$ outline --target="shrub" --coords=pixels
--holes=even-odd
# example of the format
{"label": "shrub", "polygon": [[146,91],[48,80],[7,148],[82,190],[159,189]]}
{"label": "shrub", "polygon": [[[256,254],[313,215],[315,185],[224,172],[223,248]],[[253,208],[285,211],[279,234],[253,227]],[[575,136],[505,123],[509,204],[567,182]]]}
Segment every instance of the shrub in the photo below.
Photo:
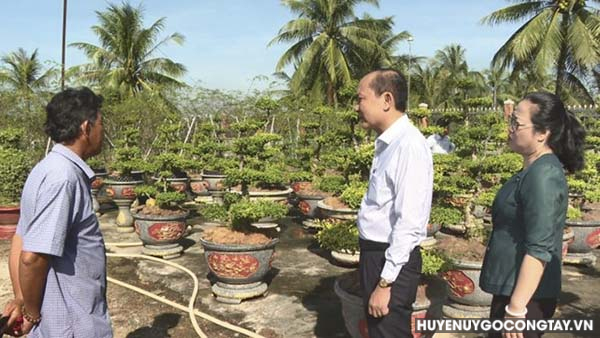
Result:
{"label": "shrub", "polygon": [[346,204],[351,209],[358,209],[360,206],[363,198],[367,191],[368,187],[368,182],[352,182],[342,193],[340,196],[340,200]]}
{"label": "shrub", "polygon": [[322,248],[333,251],[346,252],[353,254],[359,251],[359,237],[358,230],[355,220],[343,221],[325,220],[319,222],[322,228],[315,236],[315,237]]}
{"label": "shrub", "polygon": [[460,224],[464,222],[464,217],[462,211],[456,208],[451,207],[447,207],[434,205],[431,210],[430,219],[430,223],[434,224],[445,225],[455,225]]}

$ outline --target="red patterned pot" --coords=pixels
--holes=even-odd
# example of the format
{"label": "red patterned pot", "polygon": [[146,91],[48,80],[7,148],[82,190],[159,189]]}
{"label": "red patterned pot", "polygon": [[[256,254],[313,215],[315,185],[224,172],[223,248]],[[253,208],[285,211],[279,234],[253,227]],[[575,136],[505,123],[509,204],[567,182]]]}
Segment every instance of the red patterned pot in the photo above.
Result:
{"label": "red patterned pot", "polygon": [[271,265],[274,255],[275,246],[279,240],[275,239],[266,244],[260,245],[235,245],[221,244],[210,242],[200,239],[205,251],[205,258],[211,271],[219,281],[228,284],[249,284],[262,281],[267,272],[271,269]]}
{"label": "red patterned pot", "polygon": [[209,195],[209,183],[206,181],[201,178],[203,177],[191,177],[190,180],[190,190],[196,195],[202,196],[205,195]]}
{"label": "red patterned pot", "polygon": [[310,218],[317,218],[319,209],[318,208],[318,203],[324,199],[324,196],[308,195],[302,194],[302,192],[297,192],[296,194],[298,201],[298,207],[301,212],[305,217]]}
{"label": "red patterned pot", "polygon": [[115,181],[107,179],[103,182],[106,186],[106,190],[107,196],[113,200],[123,200],[132,201],[136,199],[136,195],[134,191],[135,187],[143,183],[144,182],[140,180],[136,181]]}
{"label": "red patterned pot", "polygon": [[163,216],[138,213],[133,214],[135,230],[138,235],[144,244],[144,253],[155,256],[159,256],[169,258],[175,257],[180,255],[183,249],[178,242],[184,235],[186,231],[186,219],[189,215],[188,210],[184,213],[176,215]]}
{"label": "red patterned pot", "polygon": [[202,179],[208,183],[208,190],[212,192],[213,191],[221,191],[225,189],[225,186],[223,182],[224,180],[227,176],[225,175],[213,173],[203,173],[202,175]]}
{"label": "red patterned pot", "polygon": [[483,262],[474,262],[458,260],[453,260],[453,269],[445,272],[441,275],[448,285],[449,291],[448,297],[453,301],[462,304],[472,306],[488,306],[491,304],[492,296],[479,288],[479,279]]}
{"label": "red patterned pot", "polygon": [[[188,190],[189,186],[189,178],[185,177],[181,178],[168,178],[166,179],[171,189],[178,192],[185,192]],[[152,177],[153,182],[154,181],[158,181],[158,178],[154,177]]]}
{"label": "red patterned pot", "polygon": [[18,222],[20,213],[20,206],[0,206],[0,240],[8,240],[12,238],[16,230],[16,226]]}
{"label": "red patterned pot", "polygon": [[588,253],[597,248],[600,247],[600,221],[578,221],[566,220],[566,226],[570,227],[574,232],[574,240],[568,245],[568,253],[575,253],[579,254]]}

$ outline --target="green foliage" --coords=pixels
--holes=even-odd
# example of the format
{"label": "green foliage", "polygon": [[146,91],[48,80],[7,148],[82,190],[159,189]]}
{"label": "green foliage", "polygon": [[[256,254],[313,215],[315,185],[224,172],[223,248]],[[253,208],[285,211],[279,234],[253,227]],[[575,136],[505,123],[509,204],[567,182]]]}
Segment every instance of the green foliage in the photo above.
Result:
{"label": "green foliage", "polygon": [[476,205],[480,205],[485,207],[487,208],[491,208],[496,195],[496,191],[484,191],[486,192],[482,192],[475,198],[474,202]]}
{"label": "green foliage", "polygon": [[420,107],[416,109],[410,111],[409,115],[412,119],[419,120],[425,117],[430,117],[431,115],[431,111],[427,108],[422,108]]}
{"label": "green foliage", "polygon": [[456,225],[464,223],[464,216],[461,210],[453,207],[446,207],[437,205],[433,205],[431,209],[430,218],[430,223],[434,224],[443,225]]}
{"label": "green foliage", "polygon": [[134,188],[135,195],[139,197],[152,198],[156,197],[158,193],[158,189],[156,186],[152,185],[139,185]]}
{"label": "green foliage", "polygon": [[252,223],[258,221],[263,218],[270,218],[279,219],[283,217],[287,214],[288,210],[287,206],[277,202],[265,200],[250,201],[249,199],[245,198],[230,206],[229,210],[232,222],[232,226],[237,229],[246,229]]}
{"label": "green foliage", "polygon": [[587,186],[586,182],[580,179],[578,179],[570,175],[568,176],[567,177],[567,183],[569,188],[569,192],[574,193],[583,193],[585,190]]}
{"label": "green foliage", "polygon": [[428,276],[433,276],[439,273],[446,271],[450,268],[450,263],[446,257],[439,252],[435,250],[421,250],[422,260],[422,274]]}
{"label": "green foliage", "polygon": [[342,193],[345,190],[346,186],[344,177],[335,175],[326,175],[316,179],[316,185],[319,190],[326,192],[332,193],[338,195]]}
{"label": "green foliage", "polygon": [[24,149],[23,144],[25,137],[25,130],[21,128],[8,127],[0,130],[0,147],[9,150],[13,150]]}
{"label": "green foliage", "polygon": [[346,204],[351,209],[357,209],[360,207],[362,200],[366,193],[368,188],[368,182],[351,182],[349,186],[342,192],[340,196],[340,200]]}
{"label": "green foliage", "polygon": [[305,171],[298,171],[296,172],[292,172],[288,174],[288,179],[290,183],[295,182],[309,182],[313,180],[314,176],[312,173]]}
{"label": "green foliage", "polygon": [[597,186],[595,189],[590,190],[586,190],[584,193],[584,197],[587,202],[594,203],[600,202],[600,190]]}
{"label": "green foliage", "polygon": [[476,97],[472,98],[468,98],[463,101],[463,105],[467,106],[465,107],[476,108],[491,107],[493,104],[492,100],[493,101],[492,97]]}
{"label": "green foliage", "polygon": [[582,216],[582,213],[580,209],[578,208],[573,207],[570,205],[569,204],[567,211],[567,213],[566,218],[569,220],[580,220]]}
{"label": "green foliage", "polygon": [[131,176],[132,171],[139,170],[144,171],[147,167],[147,163],[141,159],[141,151],[138,145],[139,139],[139,130],[130,127],[123,130],[122,137],[115,142],[115,158],[112,164],[112,169],[116,170],[121,177],[127,177]]}
{"label": "green foliage", "polygon": [[19,128],[5,128],[0,131],[0,205],[9,205],[18,204],[27,176],[31,168],[31,162],[29,157],[23,146],[24,136],[24,130]]}
{"label": "green foliage", "polygon": [[419,128],[421,132],[425,137],[435,134],[442,135],[444,132],[444,127],[436,126],[432,125],[427,127],[421,128]]}
{"label": "green foliage", "polygon": [[86,159],[86,162],[91,169],[95,170],[99,170],[106,169],[106,165],[104,161],[99,158],[95,157],[94,157]]}
{"label": "green foliage", "polygon": [[27,176],[31,168],[29,157],[25,152],[15,149],[7,149],[0,147],[0,205],[8,205],[17,204],[20,199],[23,187],[27,178]]}
{"label": "green foliage", "polygon": [[227,221],[229,216],[228,211],[224,205],[213,203],[208,204],[203,202],[199,207],[199,214],[205,219],[211,221],[223,222]]}
{"label": "green foliage", "polygon": [[487,173],[508,173],[513,174],[519,171],[522,167],[523,163],[523,159],[519,154],[513,153],[506,153],[493,156],[489,156],[481,159],[481,160],[474,162],[474,166],[470,168],[473,173],[477,175]]}
{"label": "green foliage", "polygon": [[315,236],[320,246],[327,250],[343,252],[347,252],[353,254],[359,251],[359,237],[356,221],[353,220],[345,221],[323,220],[318,222],[322,228]]}
{"label": "green foliage", "polygon": [[173,191],[168,191],[166,192],[160,192],[156,194],[156,201],[159,207],[163,209],[171,209],[178,208],[178,206],[186,200],[186,196],[184,193]]}

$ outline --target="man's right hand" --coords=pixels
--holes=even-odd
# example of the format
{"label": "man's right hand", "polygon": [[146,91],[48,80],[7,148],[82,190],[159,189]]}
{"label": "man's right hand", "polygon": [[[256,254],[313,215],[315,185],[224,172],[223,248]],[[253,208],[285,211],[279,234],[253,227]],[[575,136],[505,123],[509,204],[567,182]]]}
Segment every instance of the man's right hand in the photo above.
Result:
{"label": "man's right hand", "polygon": [[18,318],[22,317],[21,308],[23,305],[23,300],[17,299],[13,299],[6,305],[2,313],[2,316],[8,316],[9,318],[5,328],[4,332],[11,335],[18,336],[22,335],[21,329],[14,331],[14,327],[16,323]]}

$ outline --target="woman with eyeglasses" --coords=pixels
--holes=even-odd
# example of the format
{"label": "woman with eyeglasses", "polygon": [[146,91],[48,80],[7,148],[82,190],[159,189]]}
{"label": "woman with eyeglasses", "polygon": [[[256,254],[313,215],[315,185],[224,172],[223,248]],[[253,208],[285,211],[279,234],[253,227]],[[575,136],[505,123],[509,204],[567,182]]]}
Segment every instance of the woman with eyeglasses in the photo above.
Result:
{"label": "woman with eyeglasses", "polygon": [[[506,182],[496,195],[492,208],[493,230],[489,240],[480,278],[480,287],[485,291],[494,295],[491,306],[490,319],[512,318],[549,319],[554,313],[561,288],[561,259],[562,239],[568,203],[568,190],[564,171],[572,172],[582,169],[584,160],[583,149],[585,130],[575,116],[565,109],[564,105],[556,95],[543,92],[529,94],[519,102],[509,121],[509,147],[523,157],[523,168]],[[507,332],[493,332],[488,337],[520,338],[541,337],[543,332],[526,332],[521,333]]]}

